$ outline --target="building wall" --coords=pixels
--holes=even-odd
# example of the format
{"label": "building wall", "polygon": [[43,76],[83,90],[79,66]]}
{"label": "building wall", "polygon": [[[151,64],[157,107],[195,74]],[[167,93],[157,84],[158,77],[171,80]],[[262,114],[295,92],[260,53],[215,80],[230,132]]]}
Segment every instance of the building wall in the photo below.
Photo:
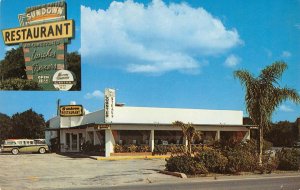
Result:
{"label": "building wall", "polygon": [[56,117],[50,119],[49,122],[49,128],[59,128],[60,126],[60,116],[56,116]]}
{"label": "building wall", "polygon": [[213,124],[218,125],[222,124],[231,125],[243,125],[243,111],[221,110],[216,110],[194,109],[186,109],[164,108],[138,107],[120,107],[116,106],[114,109],[114,117],[111,119],[112,123],[149,123],[166,124],[170,124],[175,121],[181,121],[186,123],[201,124]]}

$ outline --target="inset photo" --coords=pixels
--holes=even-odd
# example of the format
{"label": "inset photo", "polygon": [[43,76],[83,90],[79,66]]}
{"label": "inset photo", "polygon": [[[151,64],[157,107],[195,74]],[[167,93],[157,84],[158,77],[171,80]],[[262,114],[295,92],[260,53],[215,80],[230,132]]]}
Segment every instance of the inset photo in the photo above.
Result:
{"label": "inset photo", "polygon": [[27,90],[50,91],[77,91],[81,90],[81,56],[79,51],[80,47],[80,2],[68,0],[57,1],[53,0],[31,0],[27,1],[7,0],[0,0],[0,28],[2,35],[0,42],[0,90]]}

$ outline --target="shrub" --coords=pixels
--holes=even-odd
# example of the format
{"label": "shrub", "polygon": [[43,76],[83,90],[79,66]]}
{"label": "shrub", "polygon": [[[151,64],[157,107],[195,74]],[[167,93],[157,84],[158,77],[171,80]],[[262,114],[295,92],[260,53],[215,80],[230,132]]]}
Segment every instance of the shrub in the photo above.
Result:
{"label": "shrub", "polygon": [[172,154],[184,154],[185,152],[185,145],[182,145],[172,144],[170,145],[155,145],[154,149],[153,154],[160,155],[164,155],[168,153],[169,151]]}
{"label": "shrub", "polygon": [[124,152],[124,147],[122,145],[116,144],[114,147],[114,151],[115,153],[119,153]]}
{"label": "shrub", "polygon": [[195,155],[195,157],[196,161],[197,161],[204,164],[208,171],[212,172],[216,172],[220,173],[224,172],[228,163],[228,159],[224,156],[222,154],[219,150],[216,150],[212,148],[203,148],[203,150]]}
{"label": "shrub", "polygon": [[154,149],[153,154],[158,155],[163,155],[167,154],[168,150],[168,147],[164,145],[155,145]]}
{"label": "shrub", "polygon": [[204,145],[192,145],[192,153],[197,153],[202,151],[204,147]]}
{"label": "shrub", "polygon": [[116,144],[114,147],[114,152],[116,153],[133,152],[151,152],[151,150],[149,145],[122,145]]}
{"label": "shrub", "polygon": [[242,171],[249,171],[253,172],[257,167],[258,160],[258,156],[257,154],[252,152],[252,146],[250,143],[249,146],[246,142],[246,144],[239,144],[241,145],[234,147],[236,148],[231,148],[226,151],[225,152],[225,156],[227,157],[228,161],[228,163],[226,167],[226,171],[230,173],[234,173],[236,174],[241,172]]}
{"label": "shrub", "polygon": [[0,83],[0,90],[41,90],[41,88],[38,84],[37,82],[30,80],[21,79],[17,78],[11,78],[13,79],[8,79],[1,82]]}
{"label": "shrub", "polygon": [[175,172],[179,172],[191,175],[202,174],[207,174],[208,172],[204,165],[200,162],[195,161],[194,158],[186,154],[182,155],[172,156],[168,159],[166,159],[166,168],[168,171]]}
{"label": "shrub", "polygon": [[137,152],[151,152],[150,146],[148,145],[139,145],[141,146],[137,146]]}
{"label": "shrub", "polygon": [[51,147],[51,152],[58,152],[60,150],[60,146],[58,137],[56,137],[51,139],[50,140],[50,145],[51,143],[50,149]]}
{"label": "shrub", "polygon": [[85,141],[87,142],[83,143],[82,148],[83,152],[88,153],[88,152],[92,152],[94,149],[94,145],[89,141]]}
{"label": "shrub", "polygon": [[297,150],[295,149],[287,149],[283,148],[275,154],[277,158],[279,163],[278,165],[278,169],[283,170],[297,170],[299,169],[298,154],[299,154]]}
{"label": "shrub", "polygon": [[167,152],[171,152],[173,154],[181,154],[185,153],[185,145],[168,145],[167,150]]}
{"label": "shrub", "polygon": [[266,150],[270,150],[271,148],[272,146],[273,148],[273,143],[266,140],[263,140],[263,150],[265,151]]}
{"label": "shrub", "polygon": [[278,159],[275,157],[271,156],[272,152],[270,150],[269,152],[265,152],[263,155],[262,160],[262,165],[257,164],[257,169],[261,174],[264,173],[270,173],[275,170],[277,169],[278,165]]}

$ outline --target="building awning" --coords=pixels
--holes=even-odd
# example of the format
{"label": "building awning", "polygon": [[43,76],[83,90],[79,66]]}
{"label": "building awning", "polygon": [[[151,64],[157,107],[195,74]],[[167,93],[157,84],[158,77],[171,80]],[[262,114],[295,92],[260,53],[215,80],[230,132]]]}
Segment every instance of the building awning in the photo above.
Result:
{"label": "building awning", "polygon": [[[254,125],[244,125],[240,124],[242,125],[234,124],[192,124],[193,126],[202,127],[245,127],[249,129],[258,129],[258,126]],[[154,126],[169,126],[173,124],[171,123],[140,123],[112,123],[109,125],[130,125],[135,126],[139,125]]]}
{"label": "building awning", "polygon": [[87,123],[89,124],[85,124],[77,126],[70,127],[56,128],[48,128],[44,131],[55,131],[64,130],[79,129],[85,129],[89,127],[94,127],[94,129],[98,129],[98,130],[102,129],[106,129],[110,128],[111,125],[106,123]]}
{"label": "building awning", "polygon": [[[62,130],[81,129],[85,129],[89,127],[94,127],[95,130],[108,129],[110,129],[111,126],[116,125],[122,125],[126,126],[127,125],[136,126],[140,125],[153,126],[153,125],[158,126],[169,126],[173,124],[169,124],[151,123],[90,123],[86,124],[77,126],[60,128],[49,128],[44,131],[55,131]],[[195,126],[199,127],[203,126],[207,127],[211,126],[212,127],[245,127],[249,129],[258,129],[258,126],[254,125],[230,125],[218,124],[220,125],[214,124],[192,124]]]}

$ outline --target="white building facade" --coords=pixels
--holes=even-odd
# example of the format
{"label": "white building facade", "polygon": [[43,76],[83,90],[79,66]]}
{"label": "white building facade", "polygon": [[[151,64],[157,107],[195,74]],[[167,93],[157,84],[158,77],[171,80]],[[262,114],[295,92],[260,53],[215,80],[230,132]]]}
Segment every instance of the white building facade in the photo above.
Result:
{"label": "white building facade", "polygon": [[129,107],[122,104],[116,104],[116,94],[114,89],[105,89],[104,109],[81,116],[65,117],[56,116],[50,120],[49,128],[46,132],[46,140],[49,144],[50,139],[58,137],[60,145],[60,152],[80,152],[82,143],[87,142],[93,145],[99,145],[103,152],[104,156],[109,157],[114,153],[114,147],[116,144],[123,145],[128,144],[145,145],[149,145],[152,152],[155,145],[163,143],[166,144],[186,144],[180,128],[173,127],[172,123],[176,121],[193,124],[196,130],[203,134],[200,140],[202,144],[215,140],[220,140],[223,136],[234,135],[242,136],[242,140],[250,139],[250,131],[249,126],[243,125],[243,111],[223,110],[191,109],[167,108],[141,107]]}

